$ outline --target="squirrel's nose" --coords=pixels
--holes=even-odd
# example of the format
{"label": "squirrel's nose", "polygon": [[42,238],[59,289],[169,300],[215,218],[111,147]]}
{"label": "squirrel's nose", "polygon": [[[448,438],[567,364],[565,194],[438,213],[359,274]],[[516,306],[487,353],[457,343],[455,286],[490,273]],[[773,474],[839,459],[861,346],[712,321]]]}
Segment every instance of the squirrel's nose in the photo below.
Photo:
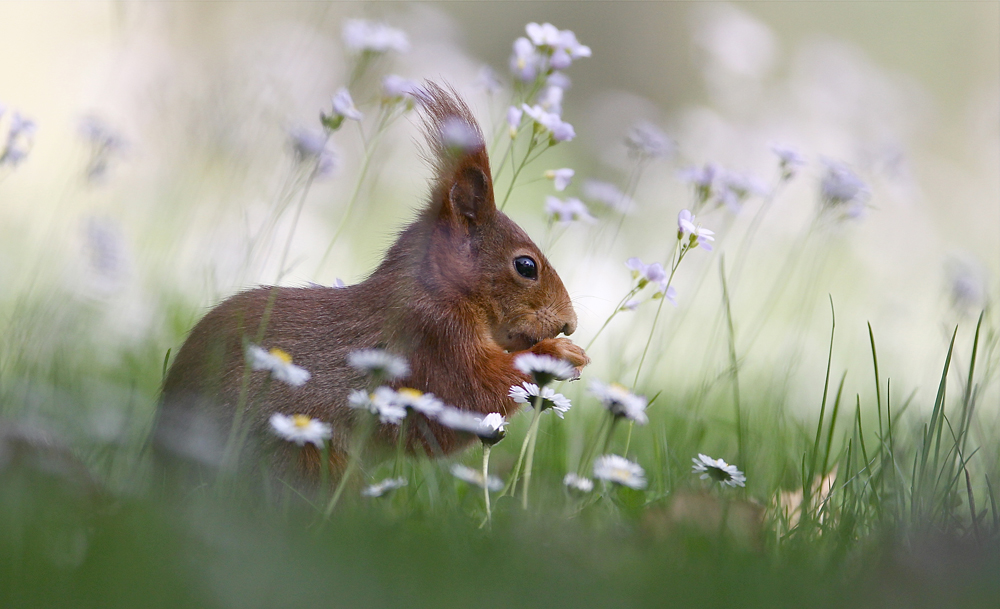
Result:
{"label": "squirrel's nose", "polygon": [[572,334],[575,330],[577,324],[575,319],[569,322],[564,325],[562,329],[562,333],[567,336]]}

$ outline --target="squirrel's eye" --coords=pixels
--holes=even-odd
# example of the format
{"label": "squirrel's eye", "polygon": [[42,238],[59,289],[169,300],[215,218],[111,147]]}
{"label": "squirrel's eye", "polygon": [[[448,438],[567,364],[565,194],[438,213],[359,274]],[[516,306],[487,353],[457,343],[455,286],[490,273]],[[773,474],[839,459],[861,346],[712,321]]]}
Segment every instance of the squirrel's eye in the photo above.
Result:
{"label": "squirrel's eye", "polygon": [[538,275],[536,262],[531,258],[527,256],[521,256],[514,259],[513,263],[516,271],[523,277],[530,279],[537,279]]}

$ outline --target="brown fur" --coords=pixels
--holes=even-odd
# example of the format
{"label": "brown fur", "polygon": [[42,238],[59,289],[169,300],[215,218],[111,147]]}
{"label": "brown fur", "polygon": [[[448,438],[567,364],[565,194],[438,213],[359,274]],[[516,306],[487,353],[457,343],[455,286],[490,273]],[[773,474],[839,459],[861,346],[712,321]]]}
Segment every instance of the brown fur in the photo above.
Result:
{"label": "brown fur", "polygon": [[[247,411],[256,447],[267,440],[279,447],[277,468],[296,467],[312,477],[318,470],[319,452],[296,456],[291,447],[281,447],[265,429],[271,413],[304,414],[331,423],[334,429],[331,462],[342,466],[357,413],[345,405],[350,390],[366,387],[366,380],[346,363],[351,351],[379,347],[407,358],[412,374],[395,384],[430,392],[448,404],[475,412],[511,415],[519,406],[507,397],[510,386],[527,379],[513,365],[514,356],[523,351],[553,355],[582,368],[589,361],[584,351],[559,333],[572,334],[578,320],[559,276],[524,231],[496,208],[488,157],[479,128],[466,105],[453,93],[430,82],[420,98],[436,171],[429,201],[416,220],[404,229],[377,268],[365,282],[342,289],[261,287],[234,295],[210,311],[195,327],[177,355],[165,382],[156,440],[159,445],[214,461],[221,452],[244,380],[244,343],[256,341],[269,300],[273,302],[260,345],[283,349],[313,376],[299,389],[268,379],[266,371],[250,373]],[[408,445],[412,451],[420,444],[427,453],[449,453],[466,445],[470,439],[422,418],[409,427]],[[454,155],[439,140],[442,125],[457,117],[479,134],[480,146]],[[522,278],[512,266],[515,256],[530,255],[538,266],[538,280]],[[377,435],[385,443],[395,442],[398,426],[381,426]]]}

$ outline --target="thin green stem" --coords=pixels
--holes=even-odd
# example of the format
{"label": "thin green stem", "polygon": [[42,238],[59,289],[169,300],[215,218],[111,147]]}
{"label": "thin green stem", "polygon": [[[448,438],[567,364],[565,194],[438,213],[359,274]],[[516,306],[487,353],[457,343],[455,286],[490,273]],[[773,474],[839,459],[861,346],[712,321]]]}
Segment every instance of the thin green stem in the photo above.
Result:
{"label": "thin green stem", "polygon": [[522,493],[522,507],[527,510],[528,504],[528,498],[534,453],[537,439],[541,411],[541,398],[536,396],[536,413],[529,431],[529,443],[525,465],[524,480],[524,485]]}
{"label": "thin green stem", "polygon": [[536,144],[536,138],[533,136],[525,153],[524,159],[521,162],[514,170],[509,187],[499,208],[502,212],[506,205],[514,187],[517,181],[518,176],[526,165],[527,160]]}
{"label": "thin green stem", "polygon": [[489,461],[491,449],[491,445],[483,443],[483,459],[482,472],[484,484],[483,488],[486,513],[487,519],[487,523],[491,523],[491,502],[488,482],[489,478]]}

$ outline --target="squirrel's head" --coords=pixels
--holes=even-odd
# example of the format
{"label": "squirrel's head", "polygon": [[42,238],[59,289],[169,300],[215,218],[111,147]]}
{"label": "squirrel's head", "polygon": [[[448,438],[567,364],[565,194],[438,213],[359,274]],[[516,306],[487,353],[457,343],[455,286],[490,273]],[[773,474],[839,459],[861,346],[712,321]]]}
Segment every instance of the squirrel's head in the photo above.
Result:
{"label": "squirrel's head", "polygon": [[418,270],[418,278],[438,297],[468,305],[470,311],[485,324],[491,337],[507,351],[524,350],[543,339],[573,333],[577,320],[571,301],[558,274],[536,245],[520,227],[496,208],[489,162],[482,134],[469,109],[457,95],[429,82],[420,96],[430,143],[436,162],[436,177],[429,204],[416,225],[426,238],[418,256],[424,266]]}

